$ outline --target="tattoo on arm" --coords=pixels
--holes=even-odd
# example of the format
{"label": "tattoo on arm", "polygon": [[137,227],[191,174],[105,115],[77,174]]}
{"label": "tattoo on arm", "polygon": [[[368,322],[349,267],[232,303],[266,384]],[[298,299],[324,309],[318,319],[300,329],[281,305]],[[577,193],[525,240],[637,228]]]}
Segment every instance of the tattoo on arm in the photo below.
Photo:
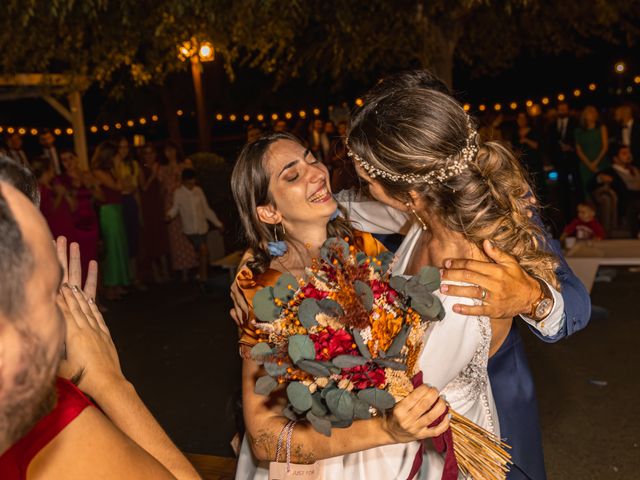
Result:
{"label": "tattoo on arm", "polygon": [[[250,441],[254,450],[261,450],[265,452],[269,461],[276,461],[276,455],[278,436],[272,432],[267,430],[260,430],[255,437],[249,436]],[[291,462],[299,464],[311,464],[317,461],[316,456],[311,452],[304,449],[302,445],[292,445],[291,452]],[[283,442],[282,450],[279,461],[286,461],[286,443]]]}

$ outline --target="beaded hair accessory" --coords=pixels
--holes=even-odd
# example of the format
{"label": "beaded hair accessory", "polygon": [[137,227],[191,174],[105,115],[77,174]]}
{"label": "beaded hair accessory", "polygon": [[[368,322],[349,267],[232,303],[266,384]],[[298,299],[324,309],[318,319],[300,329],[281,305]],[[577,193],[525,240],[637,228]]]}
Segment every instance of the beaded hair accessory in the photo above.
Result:
{"label": "beaded hair accessory", "polygon": [[424,183],[431,185],[438,183],[443,183],[464,171],[475,158],[478,151],[477,138],[477,132],[472,126],[469,119],[468,124],[469,135],[466,140],[466,144],[459,153],[450,156],[445,160],[446,166],[423,175],[409,174],[399,174],[380,169],[370,164],[354,152],[348,147],[347,154],[359,164],[367,173],[372,178],[381,177],[389,180],[393,182],[403,182],[412,184],[419,183]]}

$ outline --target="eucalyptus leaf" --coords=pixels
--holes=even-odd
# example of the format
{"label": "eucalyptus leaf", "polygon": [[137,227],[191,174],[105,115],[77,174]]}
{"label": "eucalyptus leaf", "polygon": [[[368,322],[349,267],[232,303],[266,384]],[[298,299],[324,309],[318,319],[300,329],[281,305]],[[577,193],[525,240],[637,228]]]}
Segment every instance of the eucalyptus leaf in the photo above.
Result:
{"label": "eucalyptus leaf", "polygon": [[332,361],[333,364],[341,369],[346,369],[355,367],[360,366],[366,364],[368,360],[362,356],[346,355],[337,355]]}
{"label": "eucalyptus leaf", "polygon": [[278,385],[278,381],[269,375],[265,375],[257,379],[255,387],[254,392],[259,395],[268,396]]}
{"label": "eucalyptus leaf", "polygon": [[260,342],[253,346],[250,352],[250,357],[255,361],[261,363],[267,358],[273,355],[273,351],[271,347],[265,342]]}
{"label": "eucalyptus leaf", "polygon": [[316,377],[328,377],[331,373],[327,367],[321,363],[313,360],[301,360],[296,363],[297,367],[306,372]]}
{"label": "eucalyptus leaf", "polygon": [[406,285],[408,281],[406,278],[399,276],[394,276],[390,278],[389,283],[390,287],[394,289],[396,291],[400,293],[403,293],[405,289]]}
{"label": "eucalyptus leaf", "polygon": [[298,414],[296,414],[293,410],[291,406],[287,406],[282,410],[282,414],[288,419],[293,421],[297,421],[299,418]]}
{"label": "eucalyptus leaf", "polygon": [[355,342],[362,356],[368,359],[372,358],[369,350],[368,346],[364,341],[360,332],[361,331],[357,329],[353,329],[352,334]]}
{"label": "eucalyptus leaf", "polygon": [[339,419],[332,421],[331,424],[333,428],[347,428],[351,426],[353,422],[353,419]]}
{"label": "eucalyptus leaf", "polygon": [[286,390],[289,401],[294,408],[301,412],[304,412],[310,409],[312,405],[312,395],[307,386],[299,382],[290,382]]}
{"label": "eucalyptus leaf", "polygon": [[394,259],[394,255],[392,252],[388,251],[383,251],[385,252],[381,252],[377,257],[379,261],[380,260],[382,264],[381,268],[382,268],[383,273],[386,273],[389,269],[390,266]]}
{"label": "eucalyptus leaf", "polygon": [[279,365],[275,362],[264,362],[264,367],[268,374],[273,377],[277,377],[285,375],[287,373],[287,369],[290,365],[283,363]]}
{"label": "eucalyptus leaf", "polygon": [[432,298],[432,302],[428,305],[423,304],[418,302],[412,302],[412,308],[422,316],[430,320],[441,320],[445,317],[445,312],[443,307],[440,301],[437,297],[433,296]]}
{"label": "eucalyptus leaf", "polygon": [[342,308],[337,302],[329,298],[325,298],[318,302],[319,307],[322,311],[329,316],[334,317],[341,317],[344,313]]}
{"label": "eucalyptus leaf", "polygon": [[309,411],[306,415],[307,420],[311,423],[312,427],[317,431],[322,434],[329,437],[331,436],[331,429],[332,425],[330,421],[326,418],[317,415],[312,412],[314,411]]}
{"label": "eucalyptus leaf", "polygon": [[354,412],[354,400],[353,395],[349,391],[337,388],[330,391],[325,398],[326,403],[330,411],[340,420],[352,420]]}
{"label": "eucalyptus leaf", "polygon": [[359,298],[365,309],[365,310],[369,311],[373,308],[374,296],[372,289],[365,283],[357,279],[354,283],[354,288]]}
{"label": "eucalyptus leaf", "polygon": [[358,392],[357,397],[361,400],[381,411],[385,411],[391,408],[395,405],[395,398],[391,394],[384,390],[376,388],[367,388],[369,389],[362,390]]}
{"label": "eucalyptus leaf", "polygon": [[282,309],[275,304],[275,298],[273,294],[273,287],[265,287],[256,293],[253,299],[253,308],[255,316],[261,321],[266,322],[272,322],[280,316]]}
{"label": "eucalyptus leaf", "polygon": [[428,266],[421,269],[417,275],[420,283],[428,288],[428,290],[432,292],[440,288],[441,280],[440,272],[438,268],[432,266]]}
{"label": "eucalyptus leaf", "polygon": [[370,405],[366,402],[357,398],[355,399],[354,406],[354,419],[367,419],[371,418],[371,413],[369,409]]}
{"label": "eucalyptus leaf", "polygon": [[326,397],[331,390],[337,389],[335,382],[331,381],[321,390],[321,397],[326,400]]}
{"label": "eucalyptus leaf", "polygon": [[386,353],[387,357],[398,355],[401,351],[402,348],[406,343],[410,331],[411,325],[406,325],[401,328],[400,332],[396,335]]}
{"label": "eucalyptus leaf", "polygon": [[320,253],[321,257],[330,264],[332,264],[332,260],[336,258],[340,260],[343,260],[349,257],[349,244],[342,239],[334,237],[331,237],[325,241],[321,248]]}
{"label": "eucalyptus leaf", "polygon": [[312,396],[312,405],[311,410],[316,416],[322,417],[326,415],[328,411],[324,403],[320,392],[316,391]]}
{"label": "eucalyptus leaf", "polygon": [[379,358],[374,360],[375,363],[385,368],[390,368],[396,370],[402,371],[406,371],[407,369],[407,365],[403,363],[396,361],[388,359]]}
{"label": "eucalyptus leaf", "polygon": [[321,310],[316,300],[312,298],[305,298],[299,307],[298,313],[298,317],[302,325],[308,330],[312,327],[318,325],[318,323],[316,320],[316,315],[321,312]]}
{"label": "eucalyptus leaf", "polygon": [[363,252],[360,252],[360,251],[356,253],[356,260],[359,265],[363,265],[370,257]]}
{"label": "eucalyptus leaf", "polygon": [[278,298],[284,302],[287,302],[293,298],[295,293],[298,288],[298,281],[292,274],[288,273],[283,273],[278,279],[274,287],[273,286],[274,297]]}
{"label": "eucalyptus leaf", "polygon": [[293,335],[289,337],[288,348],[288,353],[293,362],[297,364],[298,361],[306,359],[310,360],[315,359],[315,347],[313,342],[308,335],[301,335]]}

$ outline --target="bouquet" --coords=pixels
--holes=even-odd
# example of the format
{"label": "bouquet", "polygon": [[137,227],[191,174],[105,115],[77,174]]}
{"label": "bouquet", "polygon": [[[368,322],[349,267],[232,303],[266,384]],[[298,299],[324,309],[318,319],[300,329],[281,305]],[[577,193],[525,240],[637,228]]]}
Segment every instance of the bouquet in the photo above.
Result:
{"label": "bouquet", "polygon": [[[286,386],[288,404],[282,414],[290,420],[306,420],[318,431],[330,437],[332,428],[348,427],[355,420],[382,415],[414,389],[412,381],[418,375],[418,360],[423,348],[425,333],[430,323],[444,318],[444,310],[439,300],[433,293],[440,285],[439,269],[427,266],[410,279],[391,276],[390,271],[393,255],[387,251],[372,258],[349,244],[347,239],[329,238],[322,247],[319,260],[314,260],[311,267],[307,269],[308,281],[299,281],[290,274],[282,274],[275,285],[258,290],[253,300],[256,332],[260,341],[251,349],[251,357],[264,366],[266,374],[256,381],[255,393],[268,396],[280,385]],[[499,440],[471,422],[452,412],[452,430],[463,438],[471,437],[467,443],[456,437],[460,452],[458,462],[463,471],[474,473],[474,462],[467,466],[466,461],[482,454],[486,443],[497,473],[488,477],[486,470],[478,470],[478,478],[504,478],[508,456]],[[485,462],[480,458],[480,468]]]}

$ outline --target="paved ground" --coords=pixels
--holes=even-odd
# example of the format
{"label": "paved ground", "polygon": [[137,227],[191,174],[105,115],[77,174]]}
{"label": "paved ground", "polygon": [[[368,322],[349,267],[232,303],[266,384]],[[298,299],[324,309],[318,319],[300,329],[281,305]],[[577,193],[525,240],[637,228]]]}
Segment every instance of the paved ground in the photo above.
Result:
{"label": "paved ground", "polygon": [[[538,389],[544,436],[548,474],[551,480],[580,479],[585,480],[640,479],[640,317],[640,275],[620,268],[614,283],[594,285],[593,302],[610,310],[610,319],[593,321],[586,330],[559,344],[549,345],[536,340],[532,335],[524,334]],[[119,350],[124,370],[147,404],[182,450],[187,452],[232,456],[229,441],[235,432],[234,403],[239,390],[240,364],[237,353],[235,328],[227,313],[230,305],[223,287],[210,296],[203,296],[191,286],[176,283],[170,286],[156,287],[148,292],[135,294],[122,303],[109,305],[110,309],[106,316]],[[221,275],[218,282],[224,286],[226,277]]]}

